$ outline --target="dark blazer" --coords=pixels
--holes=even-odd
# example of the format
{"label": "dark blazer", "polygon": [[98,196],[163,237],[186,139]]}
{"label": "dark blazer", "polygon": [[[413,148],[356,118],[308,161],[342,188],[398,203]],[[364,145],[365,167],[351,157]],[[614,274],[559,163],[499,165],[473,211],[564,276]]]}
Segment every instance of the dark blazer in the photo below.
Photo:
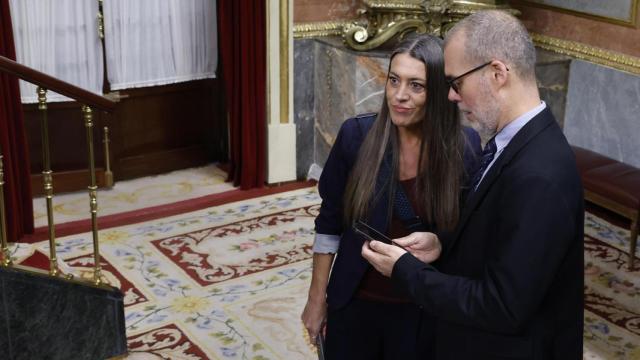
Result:
{"label": "dark blazer", "polygon": [[455,233],[443,246],[443,253],[438,268],[424,264],[409,254],[403,255],[394,266],[392,277],[408,291],[413,299],[438,318],[436,329],[436,359],[558,359],[563,360],[582,359],[583,303],[583,193],[573,153],[547,107],[517,133],[487,173],[476,192],[470,194]]}
{"label": "dark blazer", "polygon": [[[344,228],[343,211],[343,196],[349,174],[355,163],[361,144],[376,118],[376,114],[364,114],[347,120],[343,123],[323,169],[318,187],[322,202],[320,210],[315,222],[315,229],[317,233],[341,236],[338,252],[333,265],[327,291],[327,302],[330,309],[334,310],[345,306],[354,294],[369,264],[361,255],[361,249],[364,240],[349,227]],[[477,133],[471,129],[464,128],[465,140],[464,162],[466,171],[473,174],[477,163],[477,155],[480,151],[480,139]],[[388,199],[387,192],[382,192],[370,213],[369,224],[382,233],[387,233],[389,220],[387,207]]]}

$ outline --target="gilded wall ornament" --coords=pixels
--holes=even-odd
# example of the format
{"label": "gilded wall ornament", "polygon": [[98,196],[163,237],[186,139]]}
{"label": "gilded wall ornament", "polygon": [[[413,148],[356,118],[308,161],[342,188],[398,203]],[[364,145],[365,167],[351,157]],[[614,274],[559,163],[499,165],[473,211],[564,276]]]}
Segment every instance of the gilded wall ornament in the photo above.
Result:
{"label": "gilded wall ornament", "polygon": [[359,19],[343,26],[343,37],[346,45],[355,50],[362,51],[372,50],[389,43],[396,39],[400,39],[409,33],[426,33],[438,36],[443,36],[449,28],[455,24],[458,20],[472,13],[480,10],[497,9],[505,10],[517,14],[516,10],[511,9],[504,1],[498,0],[470,1],[442,0],[422,0],[386,1],[364,0],[365,9],[361,10]]}

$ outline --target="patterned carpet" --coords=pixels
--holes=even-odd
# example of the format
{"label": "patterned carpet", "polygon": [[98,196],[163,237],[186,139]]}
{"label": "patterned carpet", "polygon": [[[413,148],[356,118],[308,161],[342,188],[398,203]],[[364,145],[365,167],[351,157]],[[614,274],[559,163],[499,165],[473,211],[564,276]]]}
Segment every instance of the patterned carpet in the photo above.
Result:
{"label": "patterned carpet", "polygon": [[[209,165],[202,167],[175,171],[167,174],[116,182],[112,189],[98,189],[99,216],[111,215],[204,196],[236,189],[231,184],[225,182],[227,174],[215,165]],[[90,219],[89,204],[89,196],[87,191],[53,196],[53,206],[55,223],[57,224],[86,219]],[[45,197],[33,199],[35,228],[47,226],[47,215]]]}
{"label": "patterned carpet", "polygon": [[584,331],[585,345],[585,359],[640,359],[640,270],[637,264],[634,271],[628,271],[626,252],[629,248],[629,232],[613,225],[587,212],[585,219],[585,327]]}
{"label": "patterned carpet", "polygon": [[[314,187],[242,201],[161,219],[104,230],[100,233],[102,264],[106,280],[125,293],[126,326],[130,353],[127,359],[246,359],[255,360],[278,359],[317,359],[299,319],[305,301],[310,275],[313,220],[318,211],[320,200]],[[640,359],[640,271],[626,272],[626,256],[620,249],[628,249],[628,232],[587,213],[585,244],[585,297],[585,359]],[[92,265],[90,233],[58,238],[58,253],[63,271],[90,278]],[[48,254],[47,242],[14,246],[12,255],[20,261]]]}

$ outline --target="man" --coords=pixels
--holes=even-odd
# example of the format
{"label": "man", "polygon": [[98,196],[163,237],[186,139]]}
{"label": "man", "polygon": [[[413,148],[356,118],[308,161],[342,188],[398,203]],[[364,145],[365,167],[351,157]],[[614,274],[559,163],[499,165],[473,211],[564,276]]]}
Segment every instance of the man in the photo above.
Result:
{"label": "man", "polygon": [[[464,19],[449,32],[445,41],[445,72],[450,85],[449,98],[488,141],[481,162],[456,230],[452,236],[440,239],[432,233],[418,233],[393,241],[408,249],[409,253],[396,246],[374,241],[363,246],[362,254],[378,271],[390,277],[428,312],[438,317],[435,349],[436,359],[582,359],[583,295],[583,194],[572,151],[547,106],[540,100],[535,78],[535,50],[525,28],[512,16],[500,11],[478,12]],[[437,266],[428,265],[440,252],[440,240],[442,252]]]}

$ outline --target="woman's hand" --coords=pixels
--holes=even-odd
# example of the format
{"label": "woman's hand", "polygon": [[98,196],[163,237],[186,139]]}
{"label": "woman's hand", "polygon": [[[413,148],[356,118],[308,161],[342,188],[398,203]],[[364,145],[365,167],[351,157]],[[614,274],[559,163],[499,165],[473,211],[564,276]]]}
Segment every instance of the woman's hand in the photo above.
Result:
{"label": "woman's hand", "polygon": [[440,257],[442,249],[441,244],[438,238],[435,234],[427,232],[415,232],[403,238],[394,239],[391,241],[401,246],[411,253],[413,256],[426,263],[430,263],[436,260]]}
{"label": "woman's hand", "polygon": [[301,317],[303,323],[309,334],[310,342],[315,345],[317,337],[320,331],[325,331],[325,322],[327,311],[327,305],[324,296],[320,297],[312,297],[310,294]]}

